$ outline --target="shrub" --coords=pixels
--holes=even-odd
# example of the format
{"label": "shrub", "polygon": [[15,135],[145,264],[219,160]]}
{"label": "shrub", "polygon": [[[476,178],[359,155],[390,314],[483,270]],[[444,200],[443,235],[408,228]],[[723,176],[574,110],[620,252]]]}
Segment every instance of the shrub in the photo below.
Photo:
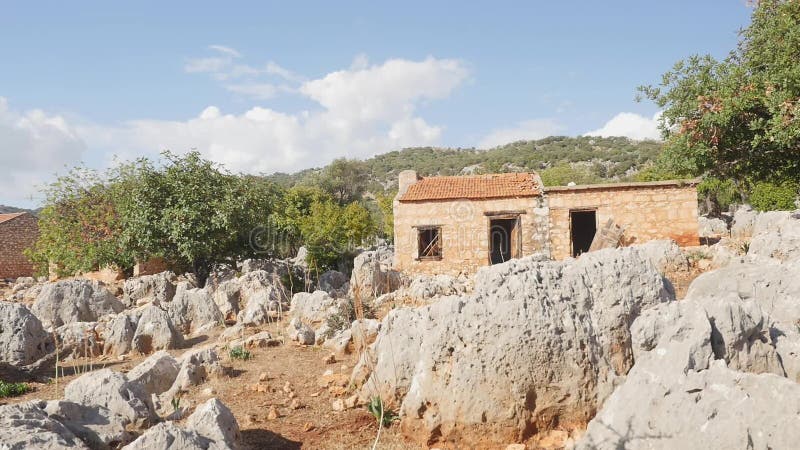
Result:
{"label": "shrub", "polygon": [[248,351],[239,346],[232,348],[229,352],[229,356],[233,359],[238,359],[244,361],[248,360],[252,358],[252,354]]}
{"label": "shrub", "polygon": [[389,409],[385,408],[381,398],[377,396],[371,398],[370,402],[366,405],[368,410],[375,418],[379,425],[387,427],[395,421],[399,420],[398,414]]}
{"label": "shrub", "polygon": [[0,398],[4,398],[13,397],[19,396],[31,391],[31,387],[25,383],[8,383],[0,380]]}
{"label": "shrub", "polygon": [[795,209],[795,203],[800,187],[797,183],[788,181],[781,184],[774,184],[766,182],[756,183],[751,192],[749,200],[752,206],[760,211],[783,210],[791,210]]}

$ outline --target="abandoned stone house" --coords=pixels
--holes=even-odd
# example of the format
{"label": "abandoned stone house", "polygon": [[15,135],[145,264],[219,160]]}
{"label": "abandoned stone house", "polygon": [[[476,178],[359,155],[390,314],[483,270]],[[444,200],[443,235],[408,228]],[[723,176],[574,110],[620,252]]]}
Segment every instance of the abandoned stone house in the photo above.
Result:
{"label": "abandoned stone house", "polygon": [[402,171],[399,176],[399,191],[394,201],[395,268],[406,273],[443,274],[472,274],[480,267],[538,253],[548,258],[559,260],[594,249],[603,239],[626,245],[660,239],[674,239],[680,246],[698,245],[697,196],[695,181],[669,181],[545,187],[536,173],[513,173],[472,176],[420,177],[413,171]]}
{"label": "abandoned stone house", "polygon": [[0,214],[0,279],[7,279],[34,275],[33,265],[24,254],[24,250],[32,245],[38,237],[38,219],[30,213],[23,212],[10,214]]}

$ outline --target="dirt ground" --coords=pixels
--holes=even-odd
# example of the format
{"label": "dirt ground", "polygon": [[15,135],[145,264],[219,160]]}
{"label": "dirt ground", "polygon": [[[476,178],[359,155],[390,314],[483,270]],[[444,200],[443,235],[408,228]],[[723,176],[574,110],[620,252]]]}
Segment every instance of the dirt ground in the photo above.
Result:
{"label": "dirt ground", "polygon": [[[231,409],[240,426],[243,449],[371,449],[378,431],[376,420],[363,406],[340,412],[332,411],[332,401],[350,394],[336,396],[320,385],[321,375],[328,369],[349,376],[357,357],[349,355],[329,365],[323,360],[331,354],[320,347],[301,346],[291,341],[274,347],[250,349],[252,358],[246,361],[234,359],[220,350],[223,365],[228,368],[226,376],[211,379],[190,389],[181,399],[182,406],[197,406],[212,396],[218,398]],[[106,359],[82,359],[62,363],[64,376],[59,376],[58,382],[52,381],[45,383],[31,382],[32,391],[24,396],[3,400],[0,404],[21,402],[36,399],[49,400],[63,398],[64,388],[69,382],[87,371],[109,368],[119,371],[127,372],[146,357],[138,356],[121,361],[116,358]],[[396,424],[381,430],[379,449],[407,449],[424,448],[403,440]],[[201,336],[193,340],[195,348],[215,341],[217,336]],[[281,324],[261,327],[278,337],[281,333]],[[273,406],[279,417],[270,419],[269,414]],[[41,375],[53,377],[55,371],[51,368]],[[169,352],[177,356],[188,349],[182,349]],[[214,391],[209,397],[208,388]]]}

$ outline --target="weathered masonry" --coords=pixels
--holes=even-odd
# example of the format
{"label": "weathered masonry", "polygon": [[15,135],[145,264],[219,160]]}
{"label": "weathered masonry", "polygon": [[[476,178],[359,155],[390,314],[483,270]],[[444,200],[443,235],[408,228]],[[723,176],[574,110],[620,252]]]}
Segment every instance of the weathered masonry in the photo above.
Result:
{"label": "weathered masonry", "polygon": [[33,275],[34,270],[32,264],[24,254],[24,250],[30,247],[38,237],[38,221],[36,217],[28,213],[16,213],[12,214],[0,214],[0,279],[14,278]]}
{"label": "weathered masonry", "polygon": [[576,256],[589,250],[599,228],[611,226],[620,231],[622,246],[658,239],[674,239],[680,245],[696,245],[698,241],[696,187],[693,181],[677,181],[591,185],[545,188],[536,173],[521,173],[421,178],[413,171],[403,171],[399,178],[399,192],[394,202],[395,268],[408,273],[445,274],[473,274],[478,267],[534,254],[554,259]]}

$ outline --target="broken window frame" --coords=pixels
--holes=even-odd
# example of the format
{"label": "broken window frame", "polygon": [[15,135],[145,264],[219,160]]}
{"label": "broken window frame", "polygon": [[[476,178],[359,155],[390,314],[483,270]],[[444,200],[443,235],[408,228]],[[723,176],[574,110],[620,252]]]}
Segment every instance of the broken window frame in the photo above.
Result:
{"label": "broken window frame", "polygon": [[[442,259],[443,252],[442,245],[442,227],[437,225],[433,225],[429,226],[420,226],[416,227],[417,237],[417,260],[424,261],[437,261]],[[427,239],[423,242],[423,234],[432,232],[434,234],[431,239]]]}

